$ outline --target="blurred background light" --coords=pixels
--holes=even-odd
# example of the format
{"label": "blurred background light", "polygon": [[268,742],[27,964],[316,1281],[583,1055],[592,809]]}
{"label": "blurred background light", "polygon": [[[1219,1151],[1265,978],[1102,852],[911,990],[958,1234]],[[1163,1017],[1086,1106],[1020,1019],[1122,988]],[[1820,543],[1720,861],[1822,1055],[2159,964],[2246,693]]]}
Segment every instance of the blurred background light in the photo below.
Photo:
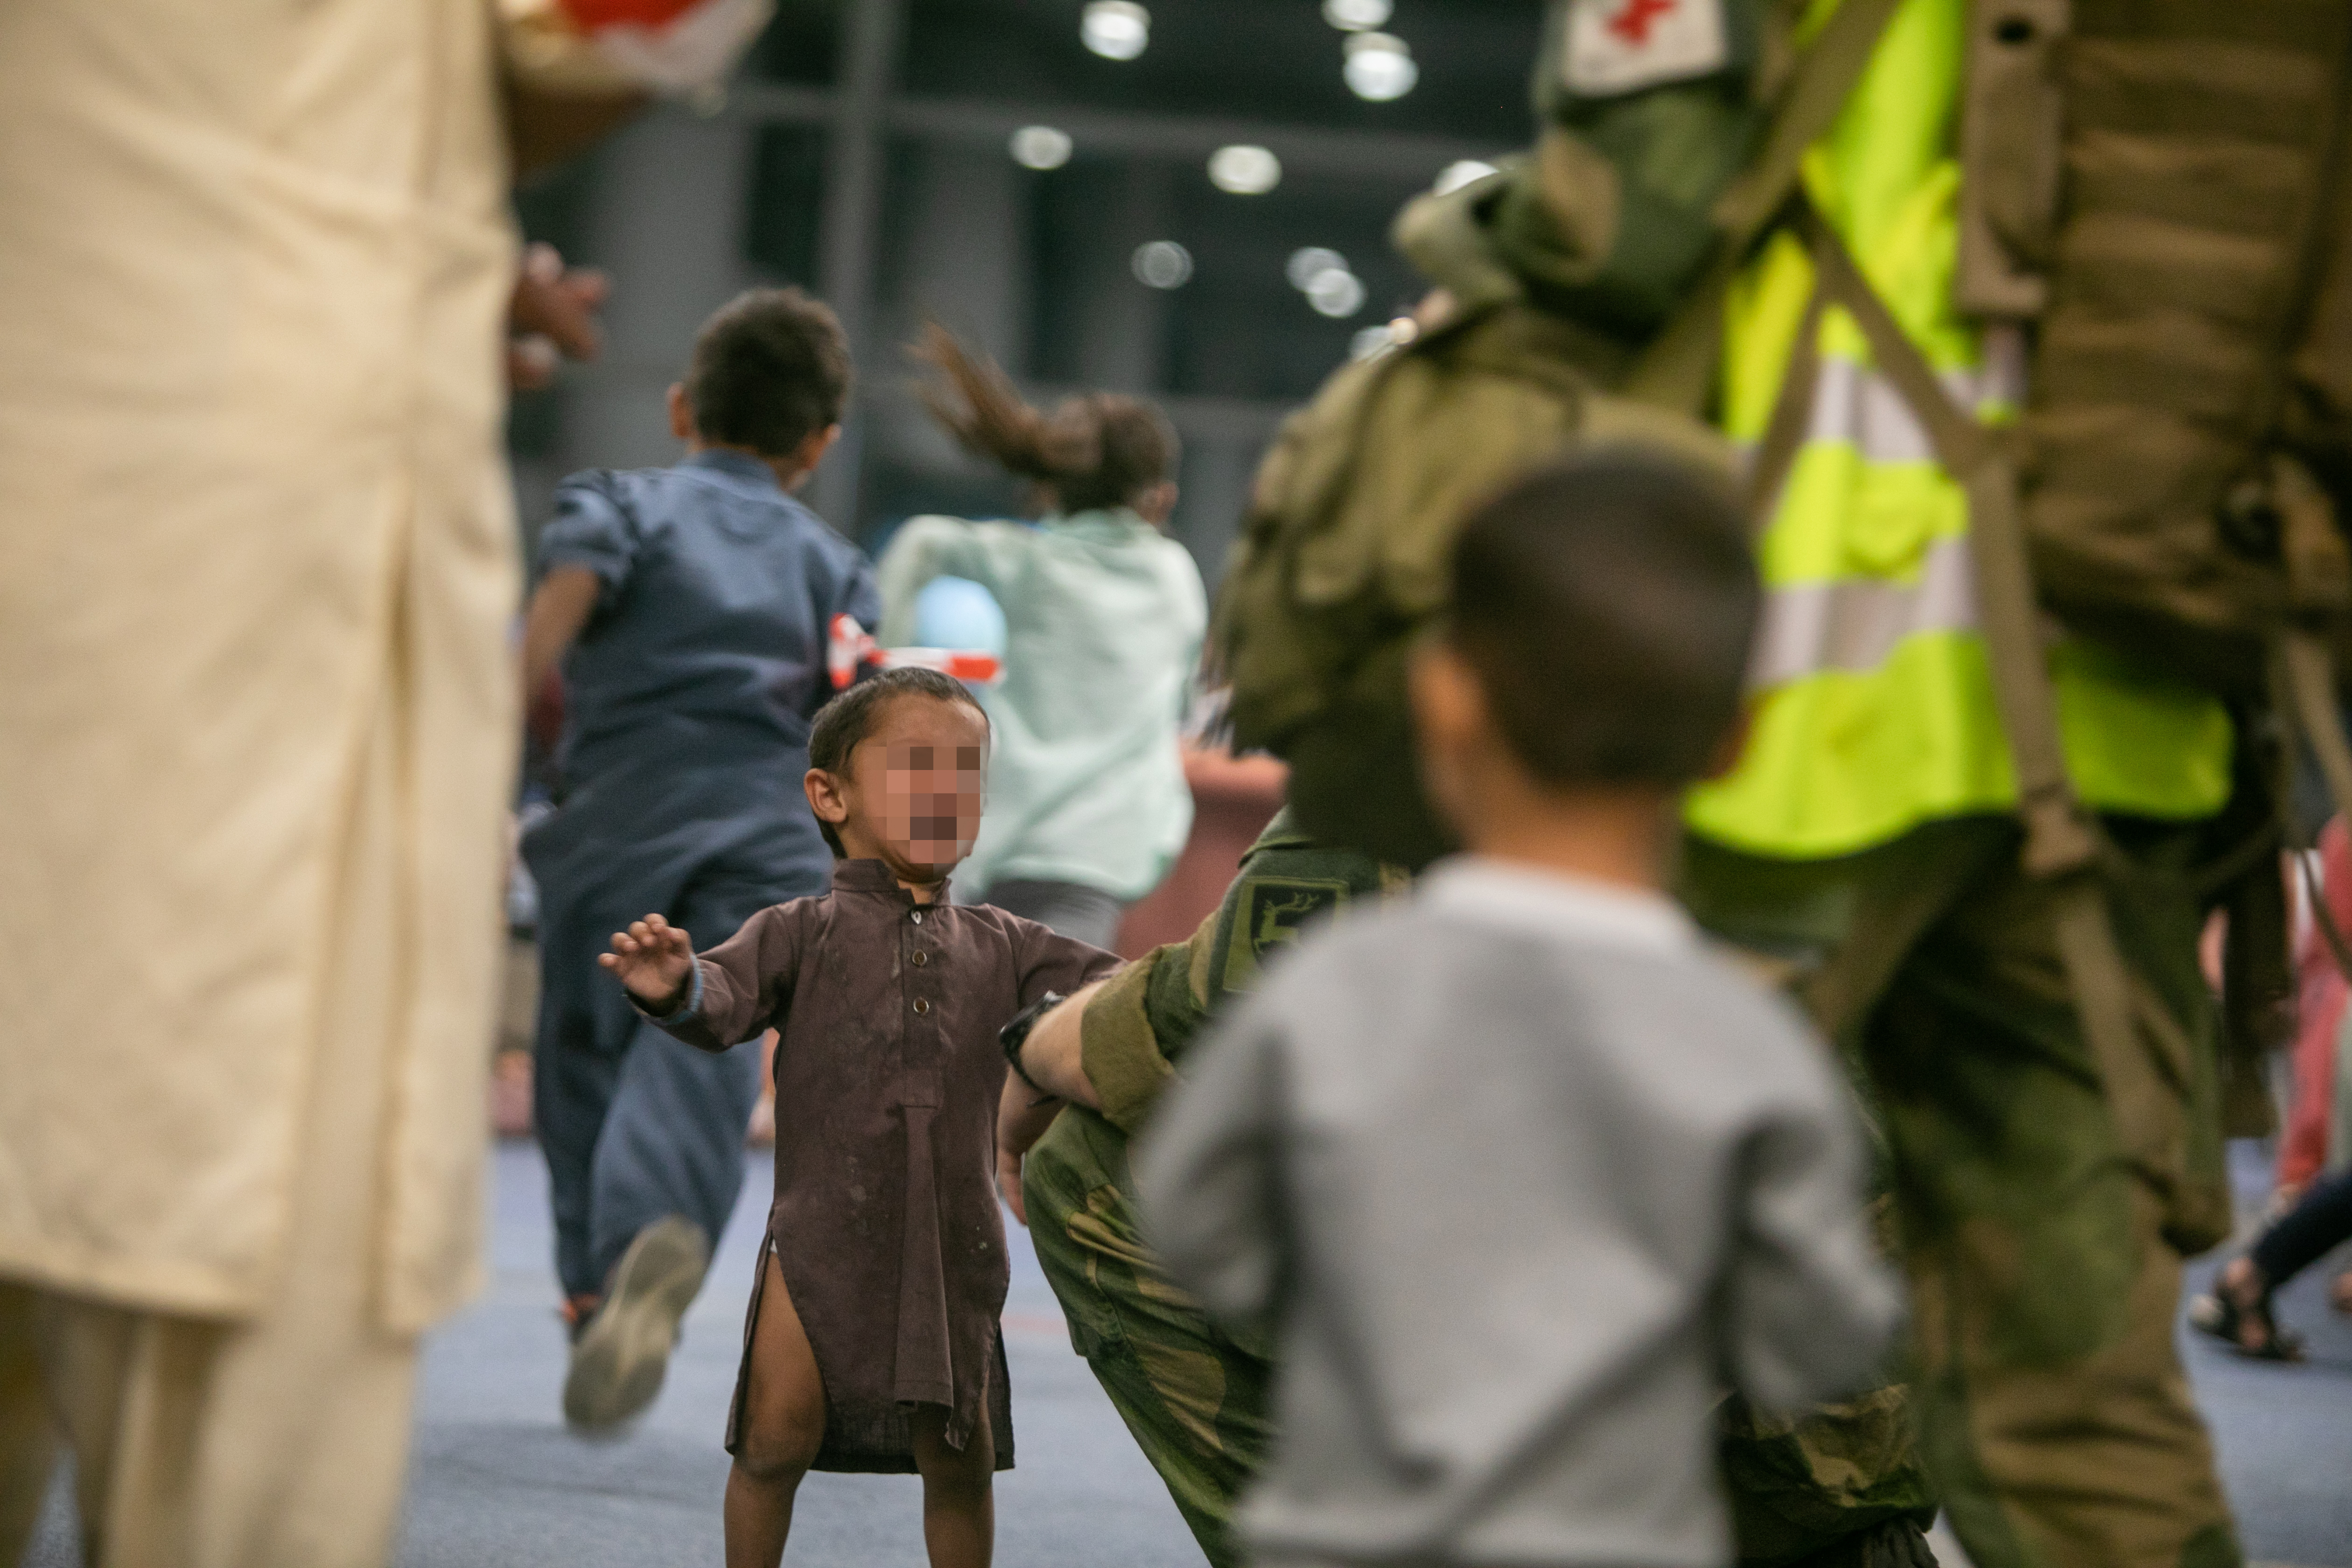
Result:
{"label": "blurred background light", "polygon": [[1087,48],[1097,55],[1113,60],[1132,60],[1145,52],[1149,43],[1150,18],[1146,7],[1130,0],[1091,0],[1081,15],[1081,38]]}
{"label": "blurred background light", "polygon": [[1352,273],[1335,269],[1322,273],[1311,281],[1306,291],[1309,302],[1319,314],[1341,320],[1354,315],[1363,308],[1367,294],[1364,285]]}
{"label": "blurred background light", "polygon": [[1261,195],[1272,191],[1280,182],[1283,174],[1278,158],[1267,148],[1247,144],[1234,144],[1219,148],[1209,160],[1208,174],[1213,184],[1220,190],[1234,195]]}
{"label": "blurred background light", "polygon": [[1419,72],[1407,43],[1394,36],[1377,32],[1352,33],[1346,40],[1343,75],[1349,88],[1358,96],[1371,101],[1390,101],[1406,95],[1416,86]]}
{"label": "blurred background light", "polygon": [[[525,232],[615,278],[606,363],[566,369],[557,392],[520,396],[509,431],[520,505],[534,529],[551,515],[560,481],[579,468],[659,465],[675,458],[667,422],[635,366],[680,352],[688,321],[760,280],[790,279],[825,293],[862,359],[885,364],[928,318],[955,322],[1034,397],[1107,385],[1165,401],[1184,438],[1181,504],[1171,528],[1213,580],[1226,559],[1261,457],[1286,417],[1348,357],[1353,341],[1427,288],[1388,243],[1394,215],[1450,165],[1525,144],[1527,64],[1544,48],[1544,5],[1509,0],[775,0],[776,18],[715,119],[655,114],[517,195]],[[807,497],[827,521],[873,548],[908,515],[1018,516],[1024,487],[965,458],[895,376],[876,374],[847,410],[856,437],[819,468]],[[1403,37],[1421,79],[1402,100],[1369,104],[1338,79],[1349,40],[1370,33]],[[843,45],[854,32],[873,48],[854,69]],[[899,13],[895,26],[863,26],[884,10]]]}
{"label": "blurred background light", "polygon": [[1433,188],[1438,195],[1444,195],[1496,172],[1493,164],[1475,160],[1462,160],[1447,165],[1437,176]]}
{"label": "blurred background light", "polygon": [[1304,291],[1324,272],[1335,270],[1345,272],[1350,270],[1346,259],[1339,251],[1320,247],[1308,247],[1293,251],[1286,265],[1286,277],[1293,288]]}
{"label": "blurred background light", "polygon": [[1013,134],[1009,144],[1011,154],[1016,162],[1032,170],[1047,171],[1061,167],[1069,161],[1073,151],[1073,140],[1067,133],[1056,128],[1044,125],[1033,125],[1021,128]]}
{"label": "blurred background light", "polygon": [[1138,280],[1153,289],[1171,289],[1180,288],[1192,278],[1194,267],[1191,254],[1181,244],[1170,240],[1153,240],[1139,246],[1133,254],[1131,267]]}
{"label": "blurred background light", "polygon": [[1387,23],[1392,14],[1392,0],[1324,0],[1321,11],[1326,21],[1335,28],[1350,32],[1376,29]]}
{"label": "blurred background light", "polygon": [[1350,340],[1350,358],[1360,361],[1368,359],[1388,348],[1396,341],[1390,324],[1381,324],[1360,329]]}

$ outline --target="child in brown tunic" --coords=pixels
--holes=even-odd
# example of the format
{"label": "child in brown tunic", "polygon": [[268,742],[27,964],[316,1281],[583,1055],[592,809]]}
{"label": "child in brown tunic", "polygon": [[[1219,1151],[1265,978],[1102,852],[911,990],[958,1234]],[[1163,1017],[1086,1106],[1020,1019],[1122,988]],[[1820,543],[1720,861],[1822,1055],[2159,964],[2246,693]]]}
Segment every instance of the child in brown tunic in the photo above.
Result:
{"label": "child in brown tunic", "polygon": [[827,704],[812,731],[808,798],[839,860],[831,894],[768,908],[698,963],[687,934],[652,913],[615,937],[602,963],[619,976],[639,1006],[681,1041],[713,1051],[778,1027],[776,1194],[760,1263],[727,1447],[735,1458],[725,1500],[730,1568],[772,1568],[780,1561],[797,1484],[808,1469],[919,1472],[924,1479],[925,1534],[932,1568],[985,1568],[992,1549],[992,1470],[1011,1466],[1013,1447],[999,1319],[1009,1279],[1003,1227],[992,1184],[993,1121],[1005,1071],[996,1030],[1047,992],[1070,992],[1118,967],[1116,957],[991,907],[950,904],[947,874],[969,853],[979,828],[989,731],[985,714],[961,684],[928,670],[889,670]]}

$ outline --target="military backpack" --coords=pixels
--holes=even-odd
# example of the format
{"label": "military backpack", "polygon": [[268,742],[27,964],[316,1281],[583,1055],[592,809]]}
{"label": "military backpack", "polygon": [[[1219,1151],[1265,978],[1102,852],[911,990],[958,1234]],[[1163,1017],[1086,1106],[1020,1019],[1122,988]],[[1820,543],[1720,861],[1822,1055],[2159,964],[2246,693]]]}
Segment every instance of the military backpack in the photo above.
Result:
{"label": "military backpack", "polygon": [[1537,106],[1549,125],[1534,153],[1463,188],[1418,199],[1398,219],[1397,246],[1440,289],[1421,324],[1400,324],[1401,342],[1333,374],[1311,405],[1286,423],[1264,463],[1220,597],[1213,643],[1237,746],[1269,749],[1291,763],[1291,800],[1307,832],[1416,868],[1446,847],[1415,780],[1402,679],[1410,641],[1446,604],[1449,548],[1468,510],[1570,442],[1643,444],[1729,475],[1734,458],[1696,405],[1679,407],[1633,381],[1669,318],[1688,319],[1691,299],[1718,293],[1735,258],[1769,224],[1794,189],[1803,151],[1831,124],[1897,0],[1847,0],[1796,59],[1785,58],[1793,0],[1720,0],[1720,26],[1691,45],[1677,44],[1659,79],[1558,7],[1544,45],[1570,68],[1538,71]]}

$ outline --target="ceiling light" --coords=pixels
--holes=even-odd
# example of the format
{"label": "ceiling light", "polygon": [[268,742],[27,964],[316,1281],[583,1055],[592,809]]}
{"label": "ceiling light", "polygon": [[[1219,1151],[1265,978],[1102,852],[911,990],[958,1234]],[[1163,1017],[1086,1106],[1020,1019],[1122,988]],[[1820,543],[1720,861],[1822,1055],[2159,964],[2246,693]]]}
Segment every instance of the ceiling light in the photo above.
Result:
{"label": "ceiling light", "polygon": [[1146,7],[1130,0],[1094,0],[1084,8],[1081,20],[1081,38],[1087,48],[1099,56],[1115,60],[1132,60],[1145,52],[1149,43],[1150,18]]}
{"label": "ceiling light", "polygon": [[1194,267],[1192,256],[1184,247],[1171,240],[1154,240],[1139,246],[1133,254],[1131,264],[1134,276],[1146,286],[1160,289],[1172,289],[1181,287],[1192,277]]}
{"label": "ceiling light", "polygon": [[1334,270],[1344,272],[1349,270],[1345,258],[1334,250],[1320,247],[1310,247],[1297,250],[1289,258],[1286,267],[1286,277],[1292,287],[1304,291],[1323,273]]}
{"label": "ceiling light", "polygon": [[1364,285],[1349,272],[1334,269],[1323,273],[1312,280],[1306,291],[1309,303],[1319,313],[1338,320],[1352,316],[1362,310],[1367,295]]}
{"label": "ceiling light", "polygon": [[1009,140],[1010,153],[1018,163],[1034,170],[1045,171],[1060,168],[1069,161],[1073,151],[1073,139],[1065,132],[1050,126],[1034,125],[1018,129]]}
{"label": "ceiling light", "polygon": [[1497,172],[1495,165],[1478,160],[1462,160],[1447,165],[1437,176],[1433,187],[1435,194],[1444,195]]}
{"label": "ceiling light", "polygon": [[1219,148],[1209,160],[1208,172],[1212,183],[1223,192],[1239,195],[1261,195],[1271,191],[1279,184],[1282,174],[1280,162],[1272,152],[1261,146],[1236,144]]}
{"label": "ceiling light", "polygon": [[1324,0],[1321,12],[1328,25],[1343,31],[1355,32],[1379,28],[1388,22],[1392,13],[1391,0]]}
{"label": "ceiling light", "polygon": [[1344,78],[1349,88],[1360,97],[1371,101],[1389,101],[1408,94],[1418,81],[1418,69],[1407,43],[1394,36],[1377,32],[1352,33],[1345,41]]}

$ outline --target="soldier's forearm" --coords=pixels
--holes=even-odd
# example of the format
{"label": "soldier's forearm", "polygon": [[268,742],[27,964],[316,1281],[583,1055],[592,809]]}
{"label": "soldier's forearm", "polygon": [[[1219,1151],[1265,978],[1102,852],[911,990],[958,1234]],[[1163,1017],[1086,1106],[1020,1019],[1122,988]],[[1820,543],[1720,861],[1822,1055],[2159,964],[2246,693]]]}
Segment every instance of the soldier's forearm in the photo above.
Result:
{"label": "soldier's forearm", "polygon": [[1084,987],[1038,1020],[1022,1047],[1022,1066],[1031,1081],[1045,1092],[1093,1110],[1101,1109],[1101,1099],[1084,1070],[1081,1019],[1087,1005],[1100,989],[1101,982]]}
{"label": "soldier's forearm", "polygon": [[1150,994],[1163,971],[1174,965],[1181,981],[1189,947],[1173,945],[1159,948],[1107,980],[1087,1005],[1078,1030],[1081,1071],[1096,1101],[1090,1101],[1105,1119],[1130,1136],[1139,1130],[1172,1077],[1156,1026],[1170,1020],[1149,1005]]}

